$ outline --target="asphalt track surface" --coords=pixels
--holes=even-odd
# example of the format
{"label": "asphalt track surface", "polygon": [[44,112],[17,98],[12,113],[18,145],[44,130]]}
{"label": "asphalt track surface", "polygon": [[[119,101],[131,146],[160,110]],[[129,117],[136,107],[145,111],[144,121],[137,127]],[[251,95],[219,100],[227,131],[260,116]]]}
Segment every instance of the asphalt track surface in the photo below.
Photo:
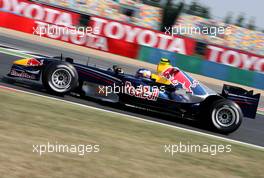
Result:
{"label": "asphalt track surface", "polygon": [[[51,96],[65,100],[87,105],[99,108],[117,112],[134,116],[140,117],[146,119],[176,126],[189,129],[211,134],[235,140],[252,144],[264,147],[264,116],[259,114],[258,113],[256,119],[252,119],[246,118],[243,120],[242,124],[238,130],[228,135],[224,135],[212,132],[203,127],[200,123],[192,121],[188,121],[175,118],[171,116],[162,115],[155,113],[145,111],[132,108],[126,107],[113,106],[106,103],[99,102],[89,99],[83,99],[73,96],[67,96],[63,97]],[[96,56],[86,56],[82,54],[78,54],[68,50],[62,49],[58,49],[51,46],[47,46],[42,44],[38,44],[27,41],[24,41],[10,37],[0,36],[0,44],[5,44],[5,45],[29,51],[46,55],[53,56],[59,56],[62,52],[64,56],[71,57],[78,60],[75,62],[83,63],[87,63],[88,60],[90,64],[94,64],[105,67],[109,67],[117,63],[114,63],[106,57],[105,59],[94,57]],[[43,95],[50,96],[52,95],[47,94],[43,88],[39,83],[33,83],[27,84],[19,82],[10,84],[10,83],[4,81],[3,78],[8,72],[13,61],[19,58],[19,57],[11,55],[0,53],[0,85],[22,90]],[[117,64],[122,66],[126,72],[133,73],[137,70],[138,67],[133,66],[122,63]],[[220,92],[222,90],[218,86],[210,84],[205,84],[216,91]],[[263,106],[263,96],[261,99],[260,105]]]}

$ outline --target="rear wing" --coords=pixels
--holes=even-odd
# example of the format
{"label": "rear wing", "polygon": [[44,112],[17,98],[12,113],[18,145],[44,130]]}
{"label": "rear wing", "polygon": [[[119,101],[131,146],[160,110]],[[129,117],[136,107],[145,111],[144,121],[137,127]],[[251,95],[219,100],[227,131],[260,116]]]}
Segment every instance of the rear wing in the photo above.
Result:
{"label": "rear wing", "polygon": [[225,98],[231,100],[235,102],[239,105],[242,110],[244,116],[250,118],[254,119],[256,115],[257,110],[259,101],[260,99],[260,94],[254,94],[253,90],[248,91],[242,88],[234,86],[224,84],[221,95]]}

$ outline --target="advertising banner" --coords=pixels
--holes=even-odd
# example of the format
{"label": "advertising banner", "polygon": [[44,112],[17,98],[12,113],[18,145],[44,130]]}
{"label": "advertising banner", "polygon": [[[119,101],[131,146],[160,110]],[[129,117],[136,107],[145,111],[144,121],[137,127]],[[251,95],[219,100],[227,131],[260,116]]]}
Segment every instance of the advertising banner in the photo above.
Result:
{"label": "advertising banner", "polygon": [[92,28],[80,29],[75,27],[70,27],[62,25],[57,25],[45,22],[46,21],[39,21],[28,18],[8,12],[4,12],[0,11],[0,26],[2,27],[11,29],[36,35],[70,43],[81,46],[83,46],[116,54],[132,58],[136,58],[138,54],[139,48],[138,44],[112,39],[108,37],[100,36],[92,34]]}
{"label": "advertising banner", "polygon": [[33,34],[36,35],[49,38],[66,42],[81,46],[83,46],[107,52],[133,58],[136,58],[139,46],[138,44],[125,42],[126,41],[119,41],[105,36],[101,36],[93,34],[92,32],[92,28],[86,29],[80,28],[72,28],[61,26],[50,24],[43,22],[39,21],[35,21],[36,25],[35,30]]}
{"label": "advertising banner", "polygon": [[[76,29],[80,21],[80,14],[32,2],[25,0],[0,0],[0,10],[2,13],[7,12],[1,19],[8,19],[9,27],[7,27],[5,20],[1,22],[3,26],[25,32],[24,27],[28,33],[32,27],[34,35],[37,35],[63,41],[104,51],[129,57],[136,58],[140,45],[151,47],[187,55],[192,55],[194,52],[195,44],[194,40],[188,38],[168,36],[158,31],[148,29],[120,22],[97,17],[91,17],[88,26],[92,30],[85,34]],[[12,13],[18,15],[11,17],[16,18],[20,20],[12,20],[14,24],[6,16],[11,16]],[[33,22],[26,19],[35,19],[35,25],[32,25]],[[87,29],[81,31],[87,32]],[[27,17],[24,19],[21,17]],[[70,28],[64,28],[65,26]]]}
{"label": "advertising banner", "polygon": [[27,0],[0,0],[0,11],[8,12],[22,16],[32,19],[45,22],[48,23],[61,25],[68,26],[78,25],[79,24],[80,16],[79,14],[57,8],[55,8],[32,2],[31,2]]}
{"label": "advertising banner", "polygon": [[156,48],[185,55],[194,55],[195,41],[191,39],[178,36],[172,36],[166,35],[162,32],[136,26],[117,21],[113,21],[108,19],[106,19],[99,17],[91,17],[89,25],[94,29],[93,34],[113,39],[120,41],[123,41],[149,47]]}
{"label": "advertising banner", "polygon": [[33,28],[35,25],[35,24],[34,20],[30,19],[20,16],[17,15],[4,12],[1,12],[0,10],[0,27],[2,27],[19,31],[27,33],[33,33]]}
{"label": "advertising banner", "polygon": [[264,72],[264,56],[256,55],[248,52],[232,49],[214,45],[207,45],[207,50],[206,54],[205,59],[215,62],[224,64],[243,69],[255,71]]}

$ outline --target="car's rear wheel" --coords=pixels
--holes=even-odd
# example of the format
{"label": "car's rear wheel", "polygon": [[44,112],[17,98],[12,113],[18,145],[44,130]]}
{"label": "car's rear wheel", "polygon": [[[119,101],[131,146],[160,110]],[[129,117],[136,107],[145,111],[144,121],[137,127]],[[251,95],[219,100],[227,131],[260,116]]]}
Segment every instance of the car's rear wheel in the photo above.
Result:
{"label": "car's rear wheel", "polygon": [[70,64],[66,62],[61,61],[57,62],[58,61],[50,63],[45,69],[44,69],[42,77],[42,82],[45,88],[50,92],[55,93],[53,94],[63,95],[73,90],[77,87],[78,83],[78,74],[75,68]]}
{"label": "car's rear wheel", "polygon": [[211,107],[210,110],[208,117],[209,121],[211,126],[219,132],[224,133],[229,133],[233,132],[238,129],[238,128],[241,124],[243,116],[242,112],[240,108],[237,104],[232,101],[226,100],[227,99],[222,99],[214,102]]}

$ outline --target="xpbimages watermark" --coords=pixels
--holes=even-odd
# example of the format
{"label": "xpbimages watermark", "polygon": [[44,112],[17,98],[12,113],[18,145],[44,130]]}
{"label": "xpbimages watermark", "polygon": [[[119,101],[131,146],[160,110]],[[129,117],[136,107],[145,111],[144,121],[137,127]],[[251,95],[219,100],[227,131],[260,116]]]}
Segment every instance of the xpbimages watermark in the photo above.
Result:
{"label": "xpbimages watermark", "polygon": [[206,153],[211,155],[214,156],[220,153],[229,153],[232,151],[231,146],[232,145],[227,145],[217,144],[219,145],[213,144],[191,144],[188,142],[187,144],[180,142],[176,144],[168,144],[164,145],[164,152],[169,154],[172,156],[173,156],[180,153]]}
{"label": "xpbimages watermark", "polygon": [[99,28],[97,27],[94,28],[90,26],[84,27],[80,27],[70,26],[72,27],[59,25],[50,24],[42,22],[37,21],[38,26],[37,27],[33,27],[33,34],[36,35],[41,36],[41,37],[46,35],[51,36],[58,37],[62,36],[65,37],[70,34],[73,35],[78,35],[79,37],[83,37],[89,35],[95,34],[99,34]]}
{"label": "xpbimages watermark", "polygon": [[120,93],[124,94],[128,94],[128,95],[144,99],[156,101],[158,97],[160,92],[165,92],[165,86],[145,86],[141,85],[137,86],[133,86],[131,82],[127,81],[126,81],[124,86],[119,86],[114,83],[114,85],[112,86],[98,86],[98,94],[102,95],[103,96],[107,96],[110,94],[120,94]]}
{"label": "xpbimages watermark", "polygon": [[226,27],[218,26],[220,27],[212,26],[195,26],[197,27],[191,26],[182,26],[180,23],[180,25],[172,27],[165,27],[165,35],[171,35],[169,36],[180,35],[204,35],[213,36],[215,37],[220,35],[229,34],[231,30],[231,28],[230,27]]}
{"label": "xpbimages watermark", "polygon": [[33,149],[32,148],[32,152],[40,155],[41,156],[48,153],[71,153],[76,154],[80,156],[84,156],[84,155],[92,153],[96,153],[100,152],[100,145],[96,144],[86,144],[88,145],[81,144],[75,145],[77,144],[69,144],[71,145],[65,144],[60,144],[57,142],[53,143],[47,142],[47,144],[40,144],[32,145]]}

